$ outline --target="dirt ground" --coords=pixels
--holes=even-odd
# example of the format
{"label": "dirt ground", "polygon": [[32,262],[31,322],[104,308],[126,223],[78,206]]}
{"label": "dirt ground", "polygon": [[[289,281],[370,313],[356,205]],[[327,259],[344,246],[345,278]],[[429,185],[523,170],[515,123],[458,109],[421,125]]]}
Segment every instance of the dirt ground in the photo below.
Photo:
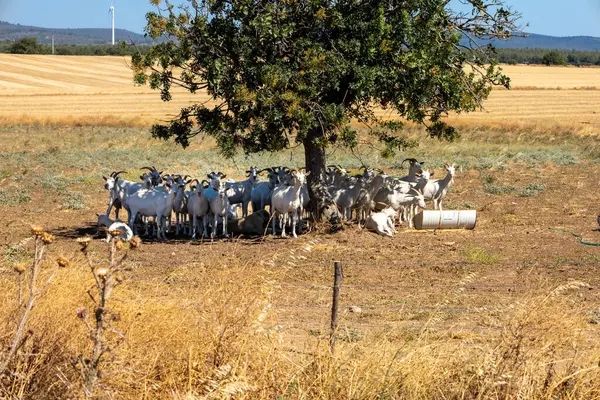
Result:
{"label": "dirt ground", "polygon": [[[258,289],[269,286],[275,322],[293,344],[328,331],[334,261],[341,261],[345,270],[341,292],[341,324],[350,340],[370,332],[384,330],[407,333],[426,327],[463,334],[484,334],[497,328],[504,309],[528,297],[550,292],[557,287],[573,281],[582,281],[590,286],[579,290],[579,299],[572,309],[590,319],[590,335],[600,334],[596,319],[600,305],[600,247],[582,245],[572,234],[548,229],[553,226],[582,234],[586,241],[599,242],[595,183],[589,178],[600,173],[598,164],[584,162],[574,165],[547,165],[542,168],[511,167],[503,171],[465,171],[457,174],[452,192],[448,196],[445,209],[477,209],[477,224],[474,230],[418,231],[402,227],[392,239],[359,229],[354,223],[334,235],[314,230],[296,239],[273,237],[200,242],[179,238],[162,242],[146,241],[141,251],[131,253],[125,286],[129,298],[121,297],[121,301],[133,301],[193,304],[192,290],[200,284],[255,285]],[[27,237],[31,224],[42,225],[59,238],[52,253],[73,257],[77,254],[76,237],[95,233],[95,213],[105,210],[107,199],[99,176],[95,185],[81,185],[80,189],[89,199],[84,210],[63,209],[55,192],[42,189],[30,191],[31,201],[17,206],[0,205],[3,221],[0,228],[0,243],[6,249]],[[485,175],[497,185],[508,184],[524,187],[534,181],[545,188],[529,197],[517,194],[492,194],[484,192],[482,180]],[[245,270],[247,281],[211,282],[211,271],[227,269]],[[0,273],[11,274],[9,263],[4,263]],[[349,312],[348,306],[360,306],[360,312]]]}

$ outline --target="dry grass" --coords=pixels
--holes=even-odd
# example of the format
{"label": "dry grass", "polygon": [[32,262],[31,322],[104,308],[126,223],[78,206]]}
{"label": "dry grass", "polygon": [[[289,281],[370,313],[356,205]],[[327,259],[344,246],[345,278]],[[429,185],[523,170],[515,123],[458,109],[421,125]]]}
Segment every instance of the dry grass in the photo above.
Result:
{"label": "dry grass", "polygon": [[[103,362],[95,395],[116,398],[235,399],[254,398],[319,399],[480,398],[525,398],[532,399],[571,398],[588,399],[600,396],[599,344],[585,333],[590,330],[585,318],[568,310],[580,304],[587,285],[573,282],[554,288],[543,285],[498,307],[498,319],[484,331],[439,330],[435,327],[445,314],[443,308],[461,301],[467,295],[461,288],[477,280],[477,273],[458,278],[456,291],[438,295],[440,310],[432,315],[422,329],[383,329],[368,333],[341,332],[336,354],[332,357],[327,346],[327,336],[319,333],[295,341],[270,309],[281,295],[281,288],[272,283],[285,278],[286,272],[255,263],[242,265],[233,257],[215,257],[222,252],[215,246],[204,251],[204,257],[217,262],[181,265],[162,278],[145,275],[134,261],[123,272],[123,283],[115,291],[109,306],[115,331],[105,337],[111,348]],[[54,270],[53,259],[60,254],[70,259],[69,267],[61,270],[35,309],[29,325],[30,333],[8,375],[2,377],[0,391],[5,398],[77,398],[82,392],[82,383],[71,363],[92,348],[89,338],[76,313],[81,306],[95,307],[86,293],[94,281],[77,249],[65,254],[62,249],[52,249],[42,271]],[[2,301],[7,307],[0,308],[1,338],[10,337],[13,326],[12,312],[16,299],[15,275],[2,275]],[[95,241],[90,247],[99,266],[105,258],[106,245]],[[300,248],[306,244],[291,245],[290,250]],[[342,316],[342,326],[346,325],[347,316]]]}

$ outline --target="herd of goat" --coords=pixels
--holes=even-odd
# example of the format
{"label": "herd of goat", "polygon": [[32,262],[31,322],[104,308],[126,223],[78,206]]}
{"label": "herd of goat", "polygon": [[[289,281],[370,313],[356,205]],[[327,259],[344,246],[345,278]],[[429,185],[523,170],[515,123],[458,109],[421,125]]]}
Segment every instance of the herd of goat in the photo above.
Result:
{"label": "herd of goat", "polygon": [[[302,232],[304,217],[310,201],[306,179],[310,172],[282,167],[261,168],[252,167],[247,170],[247,179],[237,182],[226,178],[226,174],[210,172],[204,180],[192,179],[188,176],[165,174],[154,167],[143,167],[147,172],[140,176],[141,181],[133,182],[119,177],[125,171],[116,171],[103,178],[110,195],[106,214],[99,215],[99,225],[109,226],[115,222],[130,228],[133,234],[137,233],[136,221],[141,220],[145,225],[145,234],[150,235],[148,219],[153,217],[154,234],[157,238],[165,240],[166,234],[172,227],[172,214],[175,214],[175,234],[189,235],[192,239],[209,236],[213,239],[220,231],[225,236],[232,234],[263,235],[271,222],[273,235],[280,230],[282,236],[286,236],[286,229],[291,221],[289,229],[293,237]],[[442,201],[452,183],[455,172],[455,165],[445,165],[446,176],[438,180],[431,179],[434,173],[422,168],[423,163],[409,157],[402,162],[409,162],[409,173],[400,179],[389,176],[382,171],[365,168],[363,173],[351,176],[341,166],[328,166],[326,175],[319,182],[322,192],[327,193],[335,207],[338,217],[343,221],[350,221],[353,217],[368,229],[390,237],[395,231],[395,221],[406,221],[410,228],[413,224],[413,218],[418,209],[426,207],[426,200],[432,200],[435,209],[442,209]],[[120,208],[126,209],[128,217],[126,223],[118,220]],[[259,175],[266,173],[267,181],[259,181]],[[114,207],[116,220],[110,220],[110,214]],[[241,208],[241,219],[237,214],[237,207]],[[250,204],[253,212],[249,213]]]}

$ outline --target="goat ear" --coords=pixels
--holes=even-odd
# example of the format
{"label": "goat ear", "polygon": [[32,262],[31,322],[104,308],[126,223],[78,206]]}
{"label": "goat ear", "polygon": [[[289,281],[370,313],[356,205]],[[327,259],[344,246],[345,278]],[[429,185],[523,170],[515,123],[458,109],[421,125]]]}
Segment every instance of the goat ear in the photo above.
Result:
{"label": "goat ear", "polygon": [[144,176],[142,175],[140,175],[140,179],[143,180],[144,180]]}
{"label": "goat ear", "polygon": [[95,213],[98,218],[100,215],[101,214]]}
{"label": "goat ear", "polygon": [[434,174],[436,173],[432,172],[430,173],[430,177],[434,176]]}
{"label": "goat ear", "polygon": [[306,172],[305,176],[308,176],[312,173],[309,171],[307,172]]}
{"label": "goat ear", "polygon": [[226,178],[227,175],[226,174],[222,174],[221,176],[221,180],[222,179]]}
{"label": "goat ear", "polygon": [[108,178],[106,176],[102,176],[102,177],[106,182]]}

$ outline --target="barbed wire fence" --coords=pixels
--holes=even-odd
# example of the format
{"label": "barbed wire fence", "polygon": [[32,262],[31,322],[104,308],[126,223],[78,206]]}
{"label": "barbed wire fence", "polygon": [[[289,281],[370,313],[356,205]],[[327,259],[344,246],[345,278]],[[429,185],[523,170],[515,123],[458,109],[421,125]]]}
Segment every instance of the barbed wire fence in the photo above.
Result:
{"label": "barbed wire fence", "polygon": [[[370,268],[376,269],[387,268],[395,269],[420,268],[432,268],[477,266],[481,263],[465,261],[453,261],[434,263],[359,263],[343,262],[321,263],[303,263],[295,268],[321,268],[328,272],[331,280],[327,282],[306,283],[302,282],[268,282],[269,287],[284,289],[296,289],[308,291],[319,291],[321,301],[328,296],[331,301],[327,304],[304,303],[282,302],[272,304],[272,309],[280,315],[289,315],[293,311],[306,310],[317,313],[315,320],[324,321],[328,319],[328,323],[297,321],[286,319],[276,322],[278,329],[305,329],[320,332],[328,331],[330,347],[334,351],[339,332],[359,329],[410,330],[423,330],[456,332],[470,332],[478,334],[490,334],[504,329],[497,326],[461,326],[457,323],[442,326],[434,324],[418,323],[409,320],[392,323],[384,323],[340,320],[341,311],[351,312],[355,309],[372,312],[446,313],[456,315],[463,313],[499,314],[507,311],[506,307],[496,306],[454,306],[444,303],[417,305],[386,305],[371,303],[350,304],[342,302],[341,295],[361,291],[403,291],[398,300],[407,294],[406,290],[416,291],[420,294],[428,293],[457,294],[467,292],[472,293],[477,292],[483,295],[490,291],[499,291],[517,295],[537,289],[524,282],[489,284],[475,283],[471,278],[452,284],[388,284],[384,282],[367,284],[354,284],[345,280],[344,270],[359,271]],[[210,283],[193,279],[181,279],[165,277],[151,281],[145,278],[132,278],[133,282],[150,282],[154,284],[161,283],[171,285],[229,285],[239,287],[264,287],[266,283],[231,281]],[[491,263],[487,266],[571,266],[600,267],[600,262],[592,261],[531,261],[500,261]],[[598,303],[570,309],[575,312],[596,313],[600,324],[600,295],[594,295]],[[157,299],[153,301],[177,304],[185,308],[195,303],[172,299]],[[600,284],[600,280],[583,280],[591,287]],[[600,326],[596,329],[590,329],[589,332],[600,335]],[[140,298],[139,302],[152,301]]]}
{"label": "barbed wire fence", "polygon": [[[272,309],[280,315],[290,315],[291,311],[306,310],[317,313],[315,320],[328,321],[328,323],[283,320],[275,323],[279,329],[289,328],[328,331],[331,348],[335,349],[337,333],[343,330],[366,329],[383,329],[387,330],[404,329],[458,332],[471,332],[479,334],[487,334],[503,330],[496,326],[472,326],[421,324],[410,320],[393,323],[384,323],[356,321],[340,321],[340,310],[350,311],[354,308],[371,312],[395,312],[430,313],[441,312],[456,315],[463,313],[478,313],[485,314],[506,312],[506,307],[484,306],[454,306],[445,303],[416,305],[385,305],[365,302],[356,304],[343,303],[341,297],[342,293],[389,291],[404,291],[396,300],[402,300],[408,290],[420,293],[443,293],[482,292],[497,290],[514,294],[524,293],[535,288],[523,282],[514,283],[482,284],[467,280],[452,284],[388,284],[384,282],[367,284],[354,284],[345,280],[344,270],[360,271],[366,269],[446,268],[476,266],[481,263],[466,261],[432,262],[415,263],[356,263],[348,262],[314,263],[306,262],[294,266],[298,268],[321,268],[329,274],[329,282],[317,282],[313,283],[268,281],[268,285],[273,288],[319,291],[322,299],[329,297],[329,304],[299,303],[282,302],[272,304]],[[159,277],[153,278],[132,276],[126,280],[136,283],[158,285],[163,284],[181,286],[185,285],[255,287],[260,288],[265,286],[264,282],[247,281],[209,282],[197,279],[181,279],[169,277]],[[521,261],[498,261],[488,265],[493,266],[583,266],[595,269],[600,266],[599,261],[559,261],[523,260]],[[116,301],[127,303],[145,303],[152,302],[170,304],[182,308],[197,305],[202,306],[198,302],[179,299],[131,299],[115,298]],[[594,313],[597,317],[598,329],[592,329],[588,331],[600,335],[600,295],[595,294],[598,304],[592,303],[583,307],[575,307],[570,310],[585,313]],[[600,285],[600,280],[584,280],[590,286]],[[11,270],[0,270],[0,274],[13,274]],[[135,263],[146,264],[141,259]]]}

